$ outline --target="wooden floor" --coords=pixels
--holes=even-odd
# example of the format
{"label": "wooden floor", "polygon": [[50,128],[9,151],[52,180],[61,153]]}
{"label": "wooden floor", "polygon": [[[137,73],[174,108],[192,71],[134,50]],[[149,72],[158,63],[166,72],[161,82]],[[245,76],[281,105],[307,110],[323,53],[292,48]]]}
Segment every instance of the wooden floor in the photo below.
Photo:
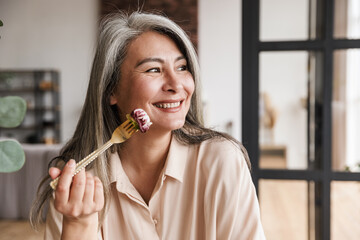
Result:
{"label": "wooden floor", "polygon": [[[308,232],[314,233],[314,226],[308,223],[308,183],[305,181],[289,180],[260,180],[259,185],[259,197],[262,221],[267,240],[308,240]],[[333,181],[331,185],[331,240],[360,240],[360,182],[350,182]],[[273,157],[269,158],[263,158],[259,165],[263,168],[269,168],[286,169],[286,162],[280,157]]]}
{"label": "wooden floor", "polygon": [[262,221],[265,233],[268,240],[303,240],[307,239],[307,201],[306,188],[306,183],[301,181],[275,180],[260,180],[259,185],[259,191],[260,189],[259,197]]}
{"label": "wooden floor", "polygon": [[24,220],[22,221],[0,220],[0,239],[3,240],[38,240],[43,239],[43,235],[44,227],[40,227],[38,232],[35,232],[31,227],[28,221]]}
{"label": "wooden floor", "polygon": [[[308,240],[308,231],[314,232],[313,226],[308,226],[307,193],[307,183],[303,181],[273,180],[261,180],[259,185],[260,195],[260,206],[263,226],[268,240]],[[360,240],[360,182],[333,182],[331,185],[331,240]]]}
{"label": "wooden floor", "polygon": [[[267,240],[308,240],[308,231],[313,231],[313,226],[308,226],[307,219],[308,219],[307,200],[307,181],[283,180],[261,180],[259,183],[259,197],[262,221]],[[331,240],[358,240],[360,235],[360,182],[333,182],[331,186]],[[0,220],[0,240],[38,240],[43,239],[43,226],[38,233],[33,231],[27,221],[16,221]],[[283,163],[278,159],[272,163],[280,168],[284,168]]]}

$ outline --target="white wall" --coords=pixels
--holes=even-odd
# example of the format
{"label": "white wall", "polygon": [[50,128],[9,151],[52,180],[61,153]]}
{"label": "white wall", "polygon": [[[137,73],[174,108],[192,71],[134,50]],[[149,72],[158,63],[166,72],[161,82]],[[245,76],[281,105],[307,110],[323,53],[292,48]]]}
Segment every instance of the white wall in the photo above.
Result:
{"label": "white wall", "polygon": [[204,101],[206,102],[206,122],[208,126],[215,127],[219,130],[226,131],[226,123],[233,122],[233,127],[230,133],[236,138],[240,140],[241,133],[240,129],[241,125],[241,64],[240,60],[241,56],[241,1],[237,0],[225,0],[221,1],[215,0],[199,0],[199,28],[198,32],[199,40],[199,54],[202,78],[203,92]]}
{"label": "white wall", "polygon": [[60,78],[61,103],[62,111],[61,117],[62,125],[62,136],[64,141],[70,138],[75,128],[81,107],[85,96],[90,67],[94,50],[94,45],[96,37],[96,29],[98,10],[97,0],[64,0],[60,1],[52,0],[0,0],[0,18],[3,22],[4,26],[0,28],[0,68],[13,69],[37,69],[50,68],[59,70],[61,75]]}
{"label": "white wall", "polygon": [[308,18],[309,0],[260,0],[260,36],[259,36],[262,41],[291,40],[308,40]]}

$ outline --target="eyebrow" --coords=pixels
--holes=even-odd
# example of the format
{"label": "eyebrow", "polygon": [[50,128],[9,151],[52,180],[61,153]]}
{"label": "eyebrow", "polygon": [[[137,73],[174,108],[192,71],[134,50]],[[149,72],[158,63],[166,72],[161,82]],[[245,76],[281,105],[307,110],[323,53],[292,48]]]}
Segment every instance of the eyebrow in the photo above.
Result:
{"label": "eyebrow", "polygon": [[[155,62],[164,63],[165,61],[163,59],[159,58],[146,58],[140,61],[136,64],[135,68],[138,67],[143,64],[149,62]],[[175,62],[186,58],[184,56],[180,56],[176,58],[175,61]]]}

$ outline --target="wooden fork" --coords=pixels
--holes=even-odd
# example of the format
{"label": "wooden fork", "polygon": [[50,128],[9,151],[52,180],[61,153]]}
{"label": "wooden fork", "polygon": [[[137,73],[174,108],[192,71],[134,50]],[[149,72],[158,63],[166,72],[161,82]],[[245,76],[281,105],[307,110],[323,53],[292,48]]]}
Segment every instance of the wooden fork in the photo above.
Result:
{"label": "wooden fork", "polygon": [[[115,129],[110,140],[76,164],[76,168],[74,173],[73,176],[77,174],[84,168],[93,161],[102,153],[114,144],[117,143],[121,143],[125,141],[131,137],[136,131],[138,131],[137,127],[137,123],[129,116],[131,115],[127,115],[128,120],[127,120],[120,125],[120,126]],[[59,176],[57,178],[51,181],[50,185],[53,190],[56,190],[57,185],[59,180]]]}

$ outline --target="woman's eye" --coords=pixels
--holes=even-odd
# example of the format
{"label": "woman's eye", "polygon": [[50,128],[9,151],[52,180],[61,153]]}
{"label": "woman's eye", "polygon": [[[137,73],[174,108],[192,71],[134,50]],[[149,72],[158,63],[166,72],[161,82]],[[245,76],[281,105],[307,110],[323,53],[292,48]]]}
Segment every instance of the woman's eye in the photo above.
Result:
{"label": "woman's eye", "polygon": [[181,71],[186,71],[187,70],[187,66],[185,65],[183,65],[179,67],[178,70]]}
{"label": "woman's eye", "polygon": [[160,72],[160,68],[152,68],[145,71],[148,73],[155,73]]}

